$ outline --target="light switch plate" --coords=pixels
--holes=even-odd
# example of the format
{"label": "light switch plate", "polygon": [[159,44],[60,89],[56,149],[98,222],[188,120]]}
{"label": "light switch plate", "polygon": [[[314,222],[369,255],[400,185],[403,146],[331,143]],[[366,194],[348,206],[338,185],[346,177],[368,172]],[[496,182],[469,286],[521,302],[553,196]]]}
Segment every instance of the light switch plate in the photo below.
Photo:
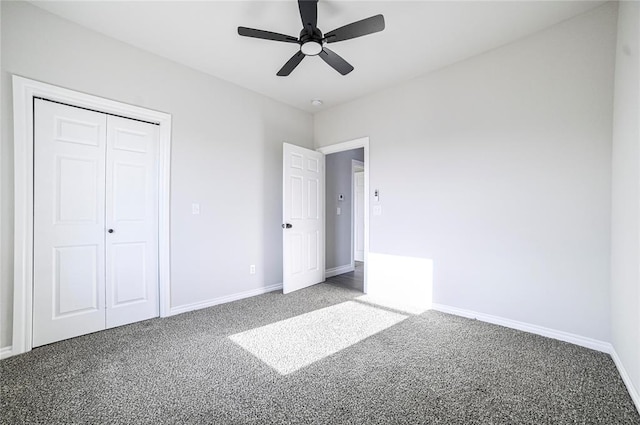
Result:
{"label": "light switch plate", "polygon": [[337,215],[341,215],[341,208],[339,207],[337,207]]}
{"label": "light switch plate", "polygon": [[375,205],[373,208],[373,215],[376,216],[380,216],[382,214],[382,210],[380,205]]}
{"label": "light switch plate", "polygon": [[197,203],[192,203],[192,214],[195,215],[199,215],[200,213],[200,205]]}

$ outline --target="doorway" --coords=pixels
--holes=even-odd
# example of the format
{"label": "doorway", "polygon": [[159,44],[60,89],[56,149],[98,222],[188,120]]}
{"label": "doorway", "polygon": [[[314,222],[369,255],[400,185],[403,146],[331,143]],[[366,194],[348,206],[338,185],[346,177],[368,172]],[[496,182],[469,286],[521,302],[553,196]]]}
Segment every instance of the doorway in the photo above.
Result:
{"label": "doorway", "polygon": [[326,183],[325,187],[326,223],[325,227],[326,267],[325,273],[326,283],[336,284],[367,293],[367,268],[369,215],[368,210],[368,180],[369,172],[367,164],[369,154],[368,138],[362,138],[317,149],[326,155]]}

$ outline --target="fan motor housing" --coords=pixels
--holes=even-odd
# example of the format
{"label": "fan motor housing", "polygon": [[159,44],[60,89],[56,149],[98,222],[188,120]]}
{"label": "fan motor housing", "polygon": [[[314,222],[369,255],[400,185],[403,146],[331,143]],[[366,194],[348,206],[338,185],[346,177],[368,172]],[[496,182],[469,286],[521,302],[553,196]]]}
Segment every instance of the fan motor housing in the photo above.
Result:
{"label": "fan motor housing", "polygon": [[306,29],[302,29],[300,33],[299,39],[301,44],[303,44],[310,41],[314,41],[318,43],[322,44],[323,39],[323,35],[321,31],[320,30],[316,28],[314,32],[311,34],[308,33]]}

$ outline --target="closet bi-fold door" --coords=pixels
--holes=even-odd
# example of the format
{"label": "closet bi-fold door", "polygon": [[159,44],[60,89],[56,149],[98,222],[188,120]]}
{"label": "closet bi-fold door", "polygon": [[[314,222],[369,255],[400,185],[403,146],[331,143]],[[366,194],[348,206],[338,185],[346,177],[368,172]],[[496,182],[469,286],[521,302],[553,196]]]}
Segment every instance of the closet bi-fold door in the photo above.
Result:
{"label": "closet bi-fold door", "polygon": [[107,115],[37,99],[35,105],[34,148],[34,210],[33,347],[105,329],[105,174],[106,135]]}
{"label": "closet bi-fold door", "polygon": [[106,276],[106,327],[110,328],[159,316],[158,287],[158,209],[157,186],[158,126],[151,124],[108,115],[107,122],[106,186]]}
{"label": "closet bi-fold door", "polygon": [[101,330],[158,316],[157,165],[158,129],[155,125],[117,117],[42,100],[36,100],[34,138],[34,271],[33,347]]}

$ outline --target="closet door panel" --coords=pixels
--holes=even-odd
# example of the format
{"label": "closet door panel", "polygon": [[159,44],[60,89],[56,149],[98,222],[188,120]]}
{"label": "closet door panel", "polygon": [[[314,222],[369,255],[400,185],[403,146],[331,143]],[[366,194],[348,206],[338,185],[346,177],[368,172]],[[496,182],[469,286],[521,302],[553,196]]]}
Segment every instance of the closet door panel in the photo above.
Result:
{"label": "closet door panel", "polygon": [[38,99],[35,103],[34,151],[34,242],[33,347],[105,329],[105,274],[104,243],[106,115]]}
{"label": "closet door panel", "polygon": [[107,234],[106,247],[107,280],[106,285],[107,301],[107,327],[113,327],[159,316],[158,299],[158,199],[157,195],[158,179],[157,173],[158,141],[158,126],[117,117],[109,116],[107,122],[106,200],[106,226],[113,231]]}

